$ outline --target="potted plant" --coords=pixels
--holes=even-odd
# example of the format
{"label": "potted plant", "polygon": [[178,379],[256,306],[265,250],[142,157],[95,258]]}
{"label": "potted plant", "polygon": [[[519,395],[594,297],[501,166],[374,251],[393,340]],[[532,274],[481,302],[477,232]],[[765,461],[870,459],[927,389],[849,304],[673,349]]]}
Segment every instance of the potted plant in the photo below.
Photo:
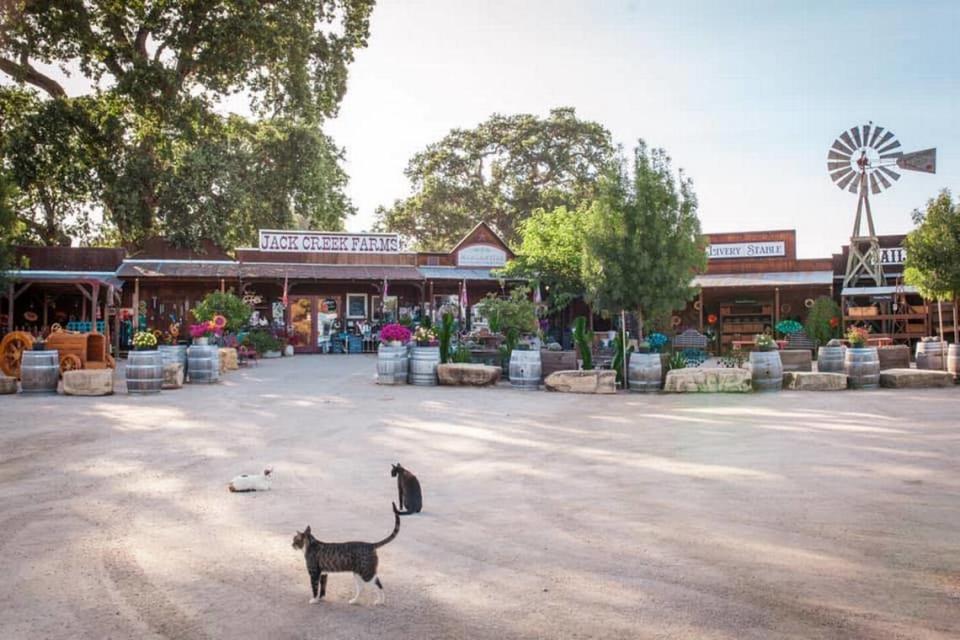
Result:
{"label": "potted plant", "polygon": [[411,333],[408,328],[397,323],[392,323],[384,326],[380,332],[380,344],[378,348],[377,373],[377,383],[386,385],[407,384],[409,361],[408,349],[405,345],[411,338]]}
{"label": "potted plant", "polygon": [[752,384],[755,391],[778,391],[782,389],[783,367],[776,341],[771,335],[765,333],[756,335],[754,340],[756,349],[750,353],[750,363]]}
{"label": "potted plant", "polygon": [[849,347],[844,354],[844,371],[848,379],[848,386],[855,389],[871,389],[879,387],[879,379],[880,367],[878,353],[876,347],[867,347],[870,331],[868,327],[851,326],[845,336]]}
{"label": "potted plant", "polygon": [[411,340],[411,331],[406,327],[397,323],[392,323],[384,326],[380,332],[380,341],[392,347],[399,347]]}
{"label": "potted plant", "polygon": [[[661,353],[668,341],[667,335],[654,331],[638,344],[637,352],[628,354],[628,383],[630,391],[642,392],[658,391],[662,386],[666,363]],[[622,350],[622,345],[617,344],[617,354]]]}
{"label": "potted plant", "polygon": [[436,334],[432,328],[421,324],[413,333],[413,338],[417,346],[422,347],[431,346],[436,343]]}
{"label": "potted plant", "polygon": [[158,338],[152,331],[139,331],[134,334],[132,342],[134,349],[128,356],[125,372],[128,394],[142,394],[157,393],[161,391],[164,379],[162,354],[157,350]]}
{"label": "potted plant", "polygon": [[210,338],[215,335],[215,328],[212,321],[208,321],[204,322],[201,322],[190,325],[190,332],[194,345],[208,345]]}

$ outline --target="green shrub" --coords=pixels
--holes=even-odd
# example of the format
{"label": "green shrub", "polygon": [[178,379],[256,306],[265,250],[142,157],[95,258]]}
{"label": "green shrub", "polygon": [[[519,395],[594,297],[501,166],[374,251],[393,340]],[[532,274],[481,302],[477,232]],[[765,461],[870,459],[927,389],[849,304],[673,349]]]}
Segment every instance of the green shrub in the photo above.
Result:
{"label": "green shrub", "polygon": [[582,316],[578,316],[574,321],[573,334],[573,338],[582,362],[582,368],[585,370],[591,370],[594,368],[592,360],[592,346],[594,333],[586,328],[586,318]]}
{"label": "green shrub", "polygon": [[235,333],[246,327],[253,310],[240,298],[232,293],[213,292],[206,295],[202,301],[191,311],[193,315],[199,322],[208,322],[217,314],[224,316],[227,321],[225,331]]}
{"label": "green shrub", "polygon": [[281,342],[268,331],[261,329],[255,329],[246,334],[242,342],[245,346],[252,348],[259,354],[271,351],[278,351],[282,347]]}
{"label": "green shrub", "polygon": [[839,337],[841,310],[834,300],[825,296],[821,296],[815,301],[808,314],[805,325],[805,331],[808,337],[816,341],[820,345],[825,345],[830,339]]}
{"label": "green shrub", "polygon": [[472,357],[470,349],[466,345],[460,344],[453,352],[451,356],[452,362],[457,363],[469,363],[472,361]]}
{"label": "green shrub", "polygon": [[667,370],[682,369],[687,368],[688,363],[685,355],[679,352],[675,352],[668,361],[667,366]]}

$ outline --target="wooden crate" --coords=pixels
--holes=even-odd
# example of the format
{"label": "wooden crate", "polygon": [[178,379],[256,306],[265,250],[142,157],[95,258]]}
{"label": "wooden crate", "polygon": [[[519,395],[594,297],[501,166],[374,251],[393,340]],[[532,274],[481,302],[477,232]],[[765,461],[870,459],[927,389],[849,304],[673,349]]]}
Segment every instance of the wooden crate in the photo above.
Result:
{"label": "wooden crate", "polygon": [[873,306],[865,306],[863,307],[848,307],[847,314],[850,317],[871,317],[879,315],[879,311],[877,307]]}

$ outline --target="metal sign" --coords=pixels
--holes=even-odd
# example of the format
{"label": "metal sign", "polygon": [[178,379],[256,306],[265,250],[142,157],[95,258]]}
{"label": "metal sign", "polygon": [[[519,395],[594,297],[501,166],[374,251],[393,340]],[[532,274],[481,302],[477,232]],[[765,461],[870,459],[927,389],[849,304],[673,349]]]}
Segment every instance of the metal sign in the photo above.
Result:
{"label": "metal sign", "polygon": [[777,257],[786,256],[785,241],[767,241],[765,242],[751,242],[735,243],[713,244],[708,246],[707,253],[709,259],[743,259]]}
{"label": "metal sign", "polygon": [[359,234],[327,232],[266,230],[259,230],[259,247],[261,251],[281,252],[336,253],[397,254],[402,250],[399,236],[395,234]]}
{"label": "metal sign", "polygon": [[905,263],[906,257],[906,250],[902,247],[892,247],[888,248],[880,248],[881,264],[888,265],[901,265]]}
{"label": "metal sign", "polygon": [[487,245],[473,245],[462,249],[458,252],[457,261],[458,266],[500,267],[506,265],[506,252],[501,249]]}

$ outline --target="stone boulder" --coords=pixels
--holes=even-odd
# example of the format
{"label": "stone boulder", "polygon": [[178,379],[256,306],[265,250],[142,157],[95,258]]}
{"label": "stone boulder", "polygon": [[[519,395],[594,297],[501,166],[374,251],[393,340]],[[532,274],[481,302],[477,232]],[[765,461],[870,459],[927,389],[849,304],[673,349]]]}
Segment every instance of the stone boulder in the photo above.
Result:
{"label": "stone boulder", "polygon": [[178,362],[169,362],[164,365],[164,376],[163,389],[178,389],[183,386],[185,377],[182,363]]}
{"label": "stone boulder", "polygon": [[0,395],[11,394],[17,393],[18,388],[16,379],[11,377],[0,375]]}
{"label": "stone boulder", "polygon": [[784,349],[779,352],[781,360],[783,372],[808,372],[812,371],[812,351],[805,349]]}
{"label": "stone boulder", "polygon": [[924,370],[901,368],[881,371],[880,376],[880,386],[887,388],[926,388],[949,387],[954,385],[953,375],[946,371]]}
{"label": "stone boulder", "polygon": [[881,370],[890,369],[910,369],[910,348],[906,345],[891,345],[889,346],[882,346],[877,348],[878,357]]}
{"label": "stone boulder", "polygon": [[571,393],[596,394],[616,394],[616,372],[612,370],[591,370],[587,371],[569,370],[553,372],[544,381],[545,386],[548,391],[553,391]]}
{"label": "stone boulder", "polygon": [[219,349],[220,365],[220,369],[221,373],[239,369],[238,354],[237,350],[234,348],[229,348],[223,347]]}
{"label": "stone boulder", "polygon": [[437,365],[437,374],[440,385],[461,386],[486,386],[496,384],[500,379],[502,371],[500,367],[468,363],[449,363]]}
{"label": "stone boulder", "polygon": [[819,372],[783,372],[783,388],[789,390],[812,391],[832,391],[845,390],[847,386],[847,376],[841,373]]}
{"label": "stone boulder", "polygon": [[752,391],[751,371],[744,368],[685,368],[670,370],[667,375],[664,387],[665,392],[685,393],[690,392],[720,392],[743,393]]}
{"label": "stone boulder", "polygon": [[114,388],[113,369],[80,369],[63,372],[63,391],[64,395],[81,396],[101,396],[113,394]]}

